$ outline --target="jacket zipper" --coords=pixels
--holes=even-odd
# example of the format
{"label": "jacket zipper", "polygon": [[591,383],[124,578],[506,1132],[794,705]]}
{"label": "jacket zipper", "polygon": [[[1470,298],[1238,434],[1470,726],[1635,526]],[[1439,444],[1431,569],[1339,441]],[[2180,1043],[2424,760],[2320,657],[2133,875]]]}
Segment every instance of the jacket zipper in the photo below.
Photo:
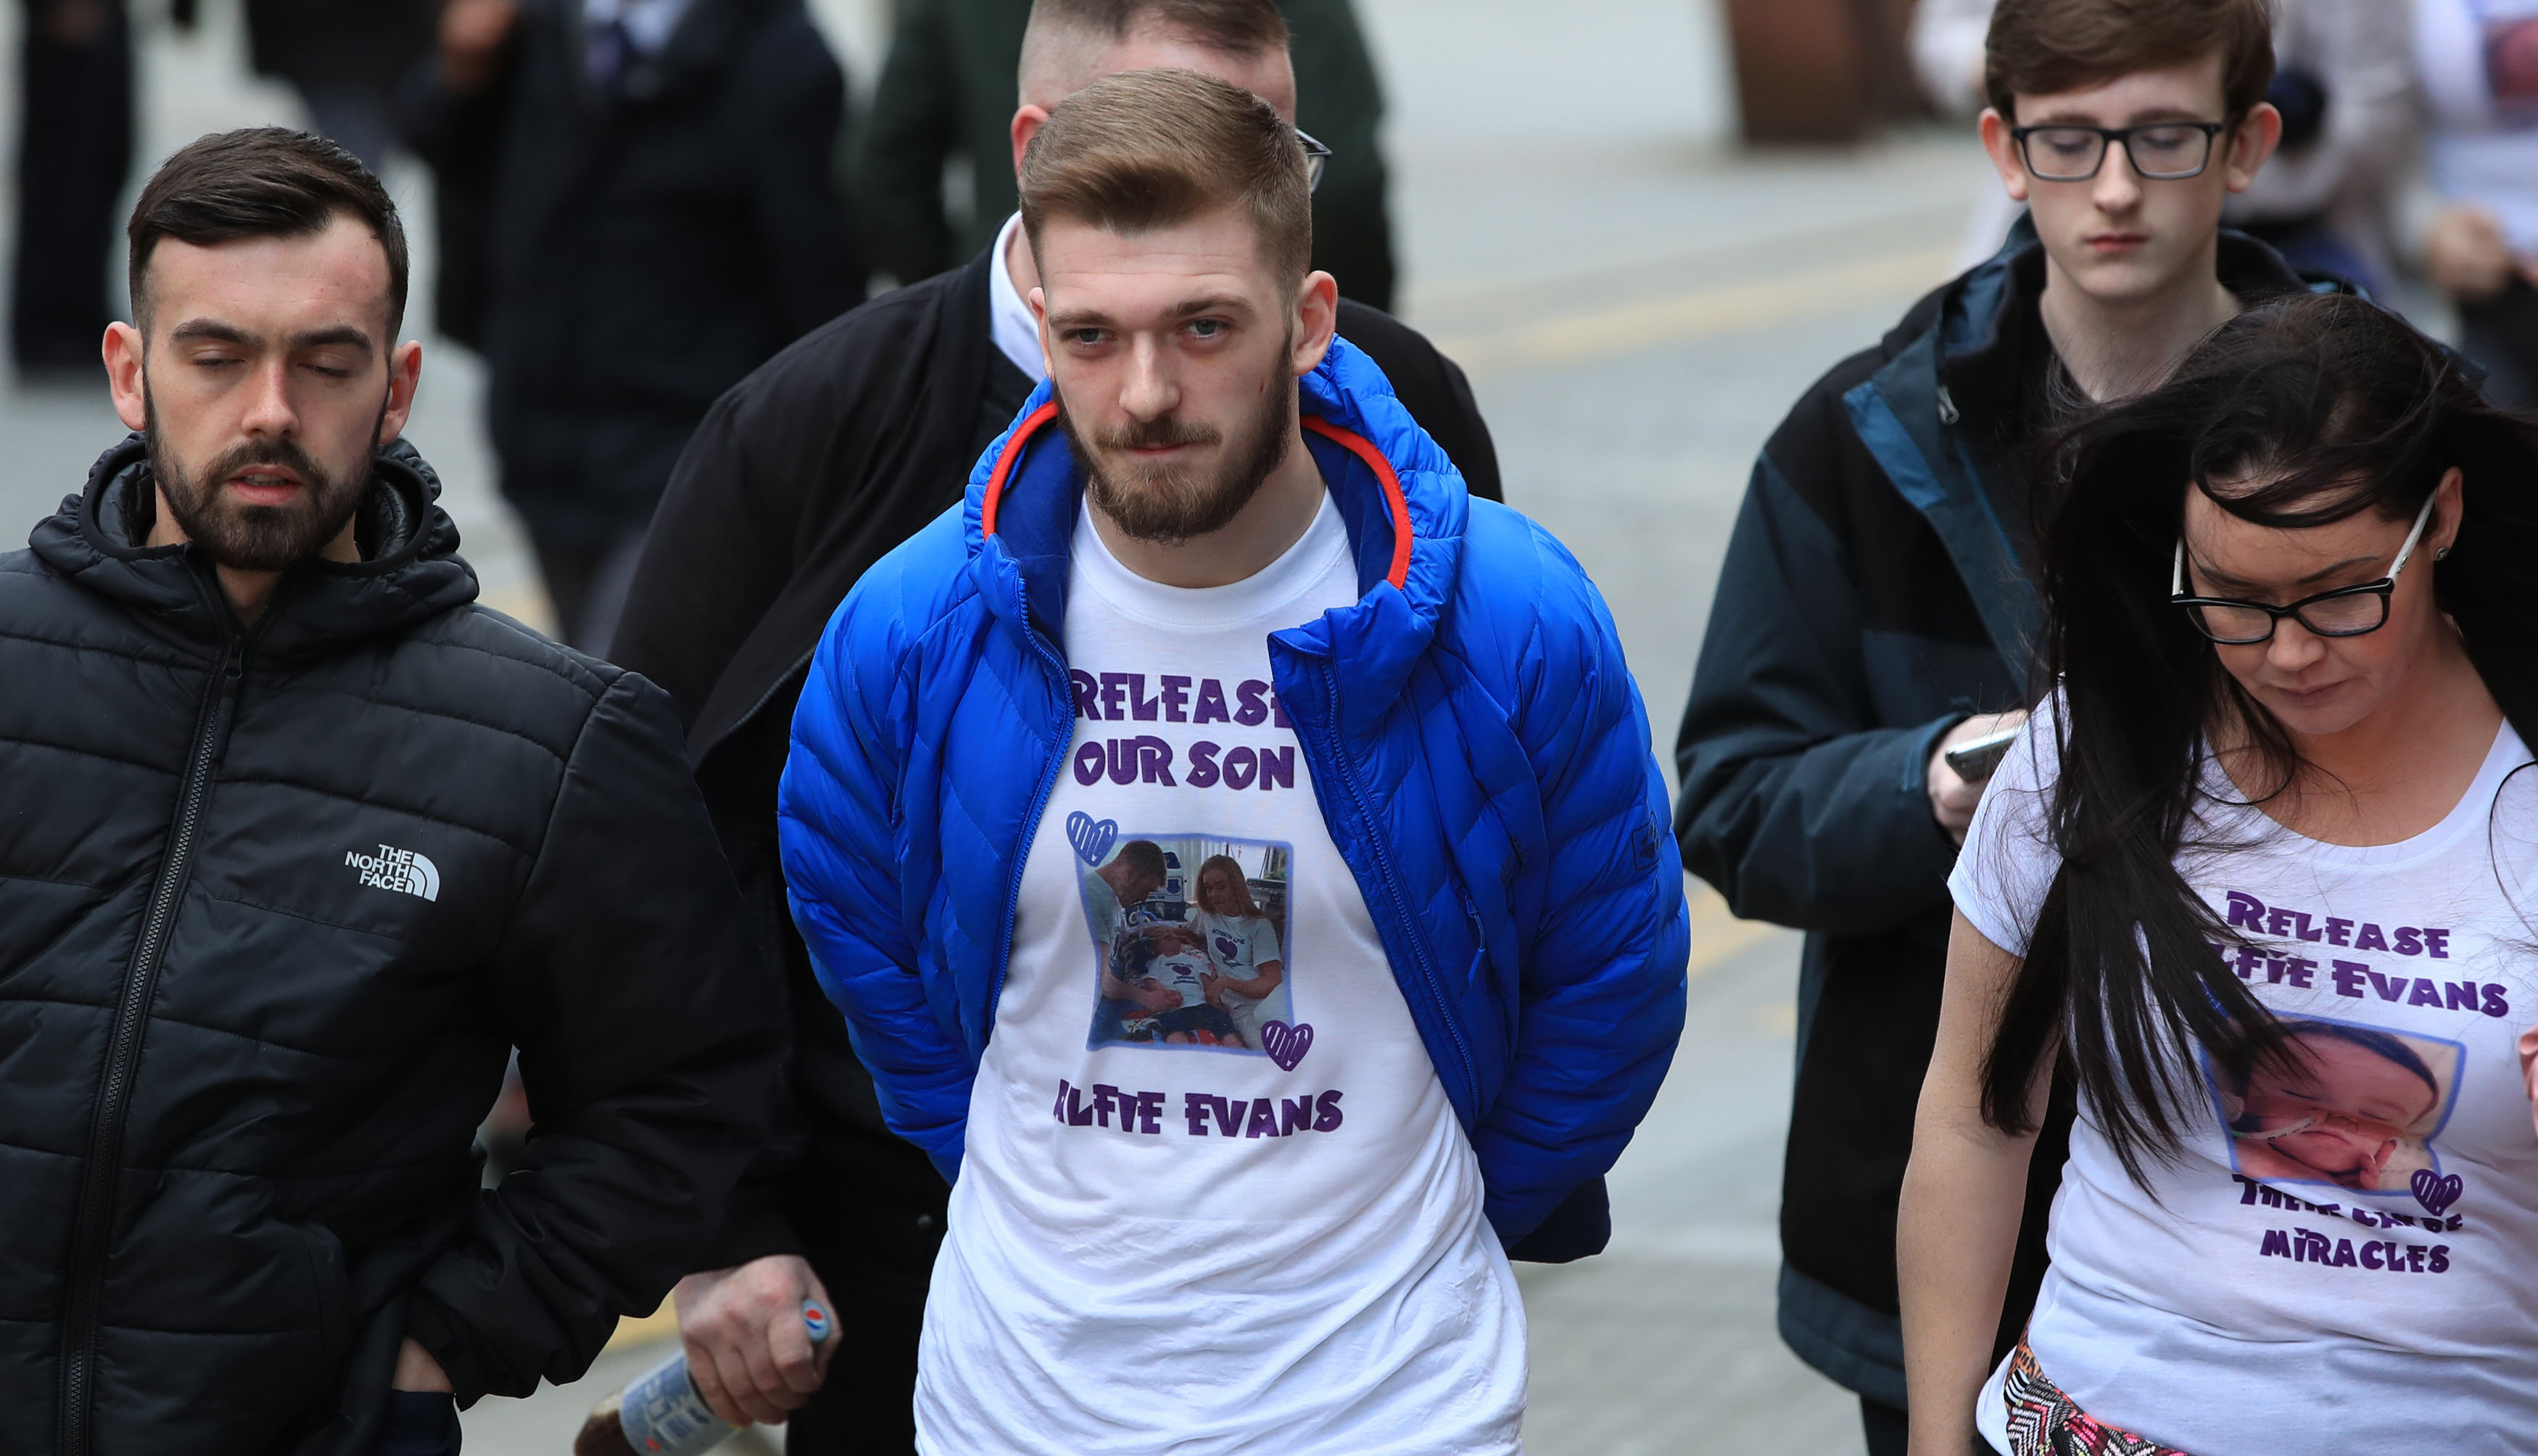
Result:
{"label": "jacket zipper", "polygon": [[1324,666],[1322,673],[1329,700],[1329,716],[1324,726],[1329,738],[1329,759],[1356,809],[1360,833],[1369,850],[1402,935],[1412,951],[1417,969],[1433,1003],[1437,1020],[1456,1051],[1477,1117],[1480,1087],[1471,1052],[1451,1012],[1424,937],[1420,934],[1376,826],[1371,804],[1341,748],[1339,727],[1341,707],[1336,666]]}
{"label": "jacket zipper", "polygon": [[66,1456],[87,1456],[90,1438],[90,1403],[105,1246],[112,1222],[124,1123],[157,974],[179,893],[186,879],[195,833],[208,793],[224,716],[242,674],[243,647],[227,641],[200,709],[167,851],[123,983],[109,1038],[104,1073],[91,1128],[76,1223],[64,1324],[59,1450]]}
{"label": "jacket zipper", "polygon": [[[1054,732],[1055,747],[1045,767],[1009,877],[996,962],[996,978],[988,999],[985,1030],[991,1035],[1004,987],[1008,978],[1015,924],[1025,869],[1050,798],[1071,747],[1072,697],[1062,692],[1061,698],[1071,704],[1066,719]],[[1067,670],[1063,660],[1047,643],[1042,633],[1031,626],[1027,589],[1017,573],[1017,596],[1027,636],[1059,685],[1066,683]]]}

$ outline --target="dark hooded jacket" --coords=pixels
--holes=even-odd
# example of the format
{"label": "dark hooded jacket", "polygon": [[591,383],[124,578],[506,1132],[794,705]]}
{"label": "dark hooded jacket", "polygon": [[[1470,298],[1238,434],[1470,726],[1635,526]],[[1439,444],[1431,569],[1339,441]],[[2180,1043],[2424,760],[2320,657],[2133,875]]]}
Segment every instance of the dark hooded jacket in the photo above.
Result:
{"label": "dark hooded jacket", "polygon": [[[1719,890],[1735,913],[1808,931],[1799,986],[1798,1072],[1783,1178],[1779,1331],[1800,1357],[1844,1386],[1899,1409],[1904,1402],[1894,1235],[1920,1085],[1935,1042],[1951,905],[1946,884],[1957,850],[1930,815],[1924,776],[1939,738],[1967,716],[2024,705],[2039,606],[2031,578],[2036,520],[2026,454],[2051,411],[2039,379],[2052,357],[2037,309],[2046,260],[2024,220],[1998,255],[1922,298],[1879,345],[1837,364],[1802,397],[1761,452],[1727,551],[1676,753],[1683,785],[1675,825],[1687,868]],[[2027,1212],[2001,1332],[2015,1338],[2042,1274],[2044,1218],[2059,1177],[2068,1113],[2058,1113],[2034,1155]],[[2262,242],[2225,232],[2217,264],[2222,282],[2243,300],[2338,283],[2306,281]]]}
{"label": "dark hooded jacket", "polygon": [[[147,455],[137,437],[111,451],[24,550],[0,562],[0,1451],[368,1454],[400,1339],[411,1334],[440,1360],[462,1403],[579,1376],[624,1314],[648,1311],[689,1267],[763,1132],[773,1071],[773,996],[688,771],[669,699],[637,676],[574,655],[481,606],[431,471],[402,443],[381,453],[357,522],[363,561],[293,567],[251,627],[239,624],[196,548],[144,546],[157,505]],[[523,1168],[487,1193],[470,1144],[515,1045],[539,1122]]]}

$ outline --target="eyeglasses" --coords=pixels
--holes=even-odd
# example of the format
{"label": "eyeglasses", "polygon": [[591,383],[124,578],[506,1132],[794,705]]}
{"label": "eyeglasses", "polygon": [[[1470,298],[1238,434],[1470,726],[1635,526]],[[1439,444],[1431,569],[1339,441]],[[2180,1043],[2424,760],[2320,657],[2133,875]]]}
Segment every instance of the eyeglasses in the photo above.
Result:
{"label": "eyeglasses", "polygon": [[2133,170],[2144,179],[2186,179],[2200,174],[2207,166],[2214,139],[2228,127],[2224,123],[2163,122],[2124,128],[2108,128],[2064,124],[2012,127],[2011,133],[2032,175],[2046,181],[2084,181],[2094,178],[2101,168],[2110,143],[2123,145]]}
{"label": "eyeglasses", "polygon": [[1308,187],[1308,192],[1316,191],[1333,154],[1330,148],[1297,127],[1295,134],[1304,154]]}
{"label": "eyeglasses", "polygon": [[2374,581],[2315,594],[2282,606],[2233,599],[2186,596],[2184,542],[2180,536],[2175,555],[2171,602],[2185,609],[2189,619],[2206,637],[2220,644],[2246,645],[2269,641],[2282,618],[2295,617],[2308,632],[2325,637],[2352,637],[2374,631],[2385,624],[2395,581],[2429,523],[2437,497],[2428,497],[2386,575]]}

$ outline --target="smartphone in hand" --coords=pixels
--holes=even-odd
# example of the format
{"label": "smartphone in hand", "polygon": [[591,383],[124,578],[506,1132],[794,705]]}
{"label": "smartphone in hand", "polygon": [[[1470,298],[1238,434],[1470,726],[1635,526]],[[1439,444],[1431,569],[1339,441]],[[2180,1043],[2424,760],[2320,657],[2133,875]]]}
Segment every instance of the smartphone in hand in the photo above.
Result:
{"label": "smartphone in hand", "polygon": [[2023,722],[2004,727],[1992,733],[1964,742],[1945,751],[1943,757],[1950,768],[1969,783],[1987,779],[2023,731]]}

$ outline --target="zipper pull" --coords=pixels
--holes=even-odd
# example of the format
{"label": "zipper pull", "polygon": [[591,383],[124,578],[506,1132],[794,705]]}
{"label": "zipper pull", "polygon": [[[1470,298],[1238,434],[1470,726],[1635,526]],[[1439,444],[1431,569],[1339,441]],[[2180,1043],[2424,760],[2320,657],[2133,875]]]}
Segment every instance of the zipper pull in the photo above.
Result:
{"label": "zipper pull", "polygon": [[1960,413],[1953,400],[1949,387],[1942,383],[1938,388],[1936,396],[1938,418],[1943,425],[1955,426],[1960,420]]}

